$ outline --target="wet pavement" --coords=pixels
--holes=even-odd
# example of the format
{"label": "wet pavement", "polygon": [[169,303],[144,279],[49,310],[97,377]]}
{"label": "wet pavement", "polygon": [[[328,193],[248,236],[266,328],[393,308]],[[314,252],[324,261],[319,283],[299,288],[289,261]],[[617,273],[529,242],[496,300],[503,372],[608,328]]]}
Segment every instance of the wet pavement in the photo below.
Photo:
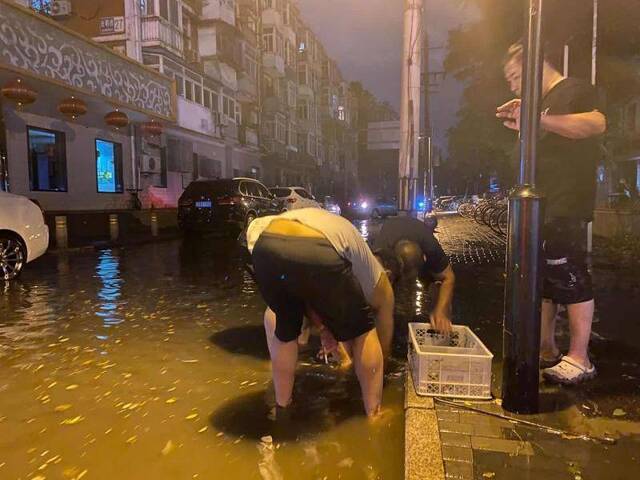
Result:
{"label": "wet pavement", "polygon": [[[20,281],[0,289],[0,479],[62,478],[119,479],[155,478],[308,479],[400,479],[403,471],[403,360],[406,356],[406,321],[424,319],[431,290],[417,288],[416,297],[398,294],[396,360],[387,379],[384,399],[389,413],[373,426],[363,417],[357,382],[352,377],[313,362],[313,348],[302,354],[296,389],[296,407],[289,418],[274,419],[268,355],[261,323],[264,306],[249,275],[243,270],[240,252],[232,239],[203,238],[92,252],[48,255],[28,267]],[[620,438],[619,445],[611,448],[612,470],[639,467],[628,449],[638,451],[640,430],[640,329],[636,313],[640,308],[637,274],[596,255],[593,266],[598,295],[598,319],[594,326],[593,355],[601,375],[589,385],[578,389],[545,388],[546,420],[591,433],[607,432]],[[501,238],[461,218],[442,218],[437,234],[452,259],[458,283],[454,309],[455,322],[471,325],[495,355],[494,390],[499,396],[504,245]],[[586,480],[604,468],[606,458],[594,450],[592,461],[580,470]],[[356,222],[363,236],[374,236],[378,225]],[[554,438],[547,448],[577,448],[574,443]],[[562,332],[561,341],[566,344],[569,336]]]}

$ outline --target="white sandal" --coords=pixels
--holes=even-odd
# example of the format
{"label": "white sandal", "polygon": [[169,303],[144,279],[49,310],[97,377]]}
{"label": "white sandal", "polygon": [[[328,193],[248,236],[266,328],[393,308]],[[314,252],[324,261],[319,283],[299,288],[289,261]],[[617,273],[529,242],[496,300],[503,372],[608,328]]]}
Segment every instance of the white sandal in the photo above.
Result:
{"label": "white sandal", "polygon": [[594,365],[592,364],[590,368],[586,368],[567,356],[563,356],[561,361],[553,367],[543,370],[543,375],[545,379],[553,383],[558,383],[564,385],[576,385],[591,379],[595,377],[597,373]]}

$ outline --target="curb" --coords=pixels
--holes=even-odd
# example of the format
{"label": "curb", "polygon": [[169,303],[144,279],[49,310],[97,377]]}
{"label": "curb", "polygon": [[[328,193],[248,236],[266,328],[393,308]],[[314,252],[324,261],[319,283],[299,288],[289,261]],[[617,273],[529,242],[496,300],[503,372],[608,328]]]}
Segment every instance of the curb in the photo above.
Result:
{"label": "curb", "polygon": [[444,464],[437,416],[433,397],[421,397],[416,394],[413,384],[411,373],[408,369],[405,379],[405,476],[405,480],[445,480]]}
{"label": "curb", "polygon": [[121,248],[126,247],[139,246],[148,244],[166,242],[176,240],[182,238],[182,234],[178,233],[174,234],[160,235],[156,237],[150,237],[127,241],[107,241],[95,242],[89,245],[65,248],[66,249],[51,248],[46,252],[55,255],[74,253],[78,253],[95,251],[113,248]]}

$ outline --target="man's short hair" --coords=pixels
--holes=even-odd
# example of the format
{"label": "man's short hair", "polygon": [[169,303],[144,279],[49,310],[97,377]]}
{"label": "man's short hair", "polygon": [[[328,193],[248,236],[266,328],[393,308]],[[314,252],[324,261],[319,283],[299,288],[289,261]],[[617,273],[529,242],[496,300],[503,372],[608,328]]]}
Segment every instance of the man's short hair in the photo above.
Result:
{"label": "man's short hair", "polygon": [[394,252],[398,260],[402,266],[402,274],[411,271],[420,271],[424,264],[424,254],[420,245],[415,242],[406,240],[402,240],[397,242],[394,248]]}
{"label": "man's short hair", "polygon": [[521,63],[523,59],[524,49],[522,42],[516,42],[510,46],[507,52],[503,58],[502,64],[504,68],[506,66],[513,61],[517,61]]}

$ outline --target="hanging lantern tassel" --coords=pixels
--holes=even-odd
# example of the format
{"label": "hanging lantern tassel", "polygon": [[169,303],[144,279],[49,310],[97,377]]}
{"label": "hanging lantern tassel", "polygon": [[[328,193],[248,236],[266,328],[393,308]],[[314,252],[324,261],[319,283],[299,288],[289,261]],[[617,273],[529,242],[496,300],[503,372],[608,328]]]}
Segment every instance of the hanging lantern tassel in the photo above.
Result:
{"label": "hanging lantern tassel", "polygon": [[142,125],[142,129],[145,135],[153,137],[156,137],[161,135],[163,131],[163,126],[159,121],[152,120],[143,124]]}
{"label": "hanging lantern tassel", "polygon": [[82,100],[76,97],[72,96],[61,101],[57,109],[64,115],[71,118],[71,120],[76,120],[78,116],[83,115],[87,113],[87,107],[86,103]]}
{"label": "hanging lantern tassel", "polygon": [[106,124],[116,129],[125,128],[129,123],[129,118],[125,113],[120,111],[116,109],[117,110],[107,113],[104,118]]}
{"label": "hanging lantern tassel", "polygon": [[2,87],[1,92],[3,97],[15,103],[18,110],[21,110],[26,105],[33,103],[37,97],[37,92],[31,88],[21,79],[17,77],[17,79],[9,81]]}

